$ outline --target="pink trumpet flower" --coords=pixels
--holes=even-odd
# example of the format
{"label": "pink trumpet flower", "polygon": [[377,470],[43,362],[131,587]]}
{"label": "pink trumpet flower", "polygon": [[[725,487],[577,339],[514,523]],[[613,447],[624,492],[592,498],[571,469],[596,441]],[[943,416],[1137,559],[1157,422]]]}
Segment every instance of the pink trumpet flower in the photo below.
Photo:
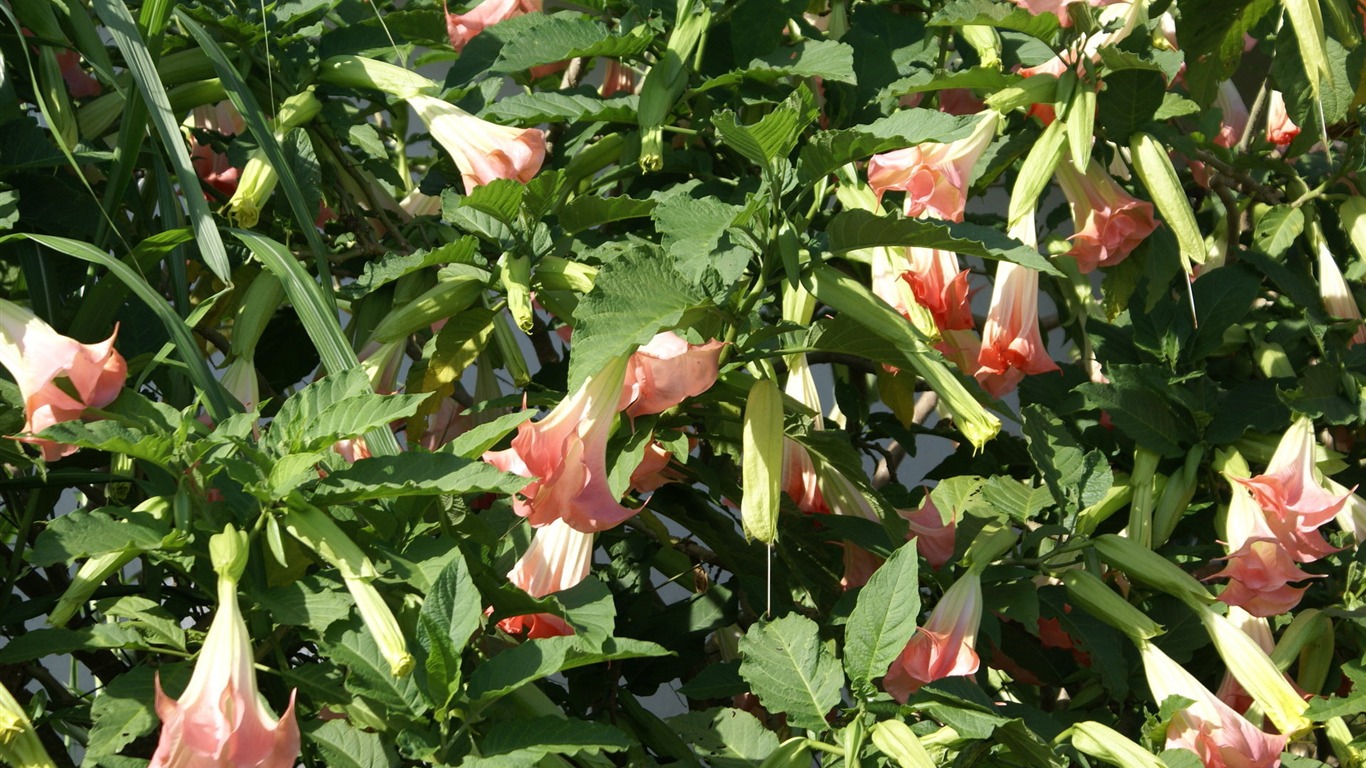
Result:
{"label": "pink trumpet flower", "polygon": [[907,539],[916,539],[919,553],[936,571],[953,558],[955,544],[956,522],[951,519],[946,523],[930,496],[927,494],[922,505],[918,510],[898,510],[899,516],[906,520],[909,526]]}
{"label": "pink trumpet flower", "polygon": [[928,142],[907,148],[873,156],[868,163],[868,181],[880,201],[883,194],[890,189],[906,192],[905,213],[908,217],[928,217],[957,222],[963,221],[964,209],[975,165],[996,135],[999,116],[994,110],[987,110],[981,114],[976,127],[968,137],[949,143]]}
{"label": "pink trumpet flower", "polygon": [[557,520],[536,530],[530,547],[507,575],[509,581],[533,597],[540,598],[575,587],[586,578],[591,567],[594,535],[576,530],[561,520]]}
{"label": "pink trumpet flower", "polygon": [[830,511],[821,492],[812,460],[804,447],[790,438],[784,437],[783,490],[796,504],[800,511],[810,514],[824,514]]}
{"label": "pink trumpet flower", "polygon": [[1289,117],[1283,94],[1277,90],[1270,90],[1269,95],[1267,117],[1267,140],[1278,146],[1287,146],[1297,137],[1301,130]]}
{"label": "pink trumpet flower", "polygon": [[1193,704],[1177,713],[1168,724],[1166,746],[1170,749],[1188,749],[1196,754],[1206,768],[1275,768],[1280,765],[1280,756],[1287,742],[1287,736],[1265,733],[1213,694],[1193,676],[1154,645],[1144,640],[1139,647],[1149,685],[1154,698],[1159,703],[1172,695],[1194,700]]}
{"label": "pink trumpet flower", "polygon": [[444,0],[443,6],[449,40],[453,48],[458,52],[473,38],[487,28],[505,20],[528,13],[542,11],[542,0],[484,0],[471,10],[463,14],[452,14]]}
{"label": "pink trumpet flower", "polygon": [[714,340],[701,345],[692,345],[672,331],[666,331],[655,336],[631,356],[626,371],[619,410],[624,410],[631,418],[660,413],[681,403],[686,399],[700,394],[715,384],[719,371],[719,358],[724,342]]}
{"label": "pink trumpet flower", "polygon": [[[190,158],[196,173],[202,181],[228,196],[233,195],[237,188],[241,170],[232,166],[226,154],[214,151],[210,145],[200,144],[197,138],[191,136]],[[217,133],[228,138],[245,132],[245,121],[230,100],[224,100],[215,105],[206,105],[195,107],[186,123],[189,127]]]}
{"label": "pink trumpet flower", "polygon": [[163,692],[158,678],[156,688],[156,711],[163,724],[158,745],[148,768],[200,768],[204,766],[232,766],[236,768],[292,768],[300,752],[300,733],[295,718],[293,693],[284,714],[275,721],[258,691],[249,634],[237,603],[236,580],[220,573],[218,588],[219,609],[210,627],[189,683],[179,700],[172,699]]}
{"label": "pink trumpet flower", "polygon": [[637,85],[635,75],[631,69],[615,59],[606,59],[606,64],[603,83],[600,89],[600,94],[604,99],[619,94],[629,95],[635,93]]}
{"label": "pink trumpet flower", "polygon": [[[1038,312],[1038,272],[1003,260],[998,265],[995,284],[983,331],[982,343],[975,377],[993,396],[1000,397],[1014,389],[1024,376],[1058,370],[1058,366],[1049,356],[1040,334]],[[1035,245],[1032,214],[1013,230],[1011,234],[1022,238],[1026,244]]]}
{"label": "pink trumpet flower", "polygon": [[1295,422],[1282,438],[1264,474],[1248,478],[1233,478],[1252,492],[1265,517],[1267,524],[1282,548],[1297,562],[1308,563],[1337,551],[1322,538],[1317,529],[1334,518],[1346,503],[1351,494],[1335,495],[1326,490],[1316,476],[1315,459],[1316,443],[1311,419],[1303,417]]}
{"label": "pink trumpet flower", "polygon": [[1214,140],[1216,144],[1225,147],[1232,147],[1238,143],[1245,131],[1250,117],[1247,107],[1235,85],[1230,81],[1224,81],[1220,84],[1215,104],[1222,112],[1221,126]]}
{"label": "pink trumpet flower", "polygon": [[535,128],[525,129],[500,125],[483,120],[439,98],[418,94],[408,98],[408,102],[427,126],[433,137],[452,157],[462,175],[467,193],[496,179],[512,179],[527,183],[540,171],[546,153],[545,132]]}
{"label": "pink trumpet flower", "polygon": [[975,650],[975,640],[981,618],[983,599],[980,572],[971,570],[959,578],[944,594],[924,625],[918,629],[902,652],[892,663],[884,680],[885,690],[902,703],[927,683],[947,677],[975,674],[979,667],[979,657]]}
{"label": "pink trumpet flower", "polygon": [[87,408],[100,408],[114,401],[122,390],[127,374],[126,361],[114,348],[117,329],[107,340],[94,344],[84,344],[61,335],[30,311],[14,303],[0,299],[0,364],[11,373],[24,400],[26,419],[24,430],[29,436],[18,439],[40,447],[45,461],[54,461],[75,452],[78,448],[30,436],[58,423],[80,419]]}
{"label": "pink trumpet flower", "polygon": [[630,487],[639,493],[649,493],[668,483],[681,479],[680,475],[668,469],[672,456],[668,449],[656,441],[651,441],[646,447],[641,462],[630,476]]}
{"label": "pink trumpet flower", "polygon": [[1057,177],[1071,207],[1076,229],[1069,254],[1075,258],[1081,273],[1089,273],[1097,267],[1111,267],[1121,262],[1154,231],[1157,225],[1153,205],[1130,196],[1093,158],[1084,173],[1080,173],[1065,156],[1057,167]]}
{"label": "pink trumpet flower", "polygon": [[513,500],[513,510],[537,528],[562,520],[577,531],[591,533],[614,527],[634,515],[638,511],[622,506],[609,488],[606,461],[606,448],[621,397],[628,358],[624,356],[615,359],[584,382],[580,389],[564,399],[541,421],[521,423],[509,449],[486,452],[482,458],[502,470],[532,479]]}
{"label": "pink trumpet flower", "polygon": [[1355,298],[1333,256],[1326,244],[1320,241],[1318,248],[1319,280],[1321,298],[1329,315],[1338,319],[1357,322],[1357,330],[1348,342],[1348,346],[1366,342],[1366,325],[1362,325],[1362,314]]}
{"label": "pink trumpet flower", "polygon": [[971,329],[975,326],[971,310],[968,281],[969,271],[961,268],[957,254],[944,250],[909,246],[906,250],[911,267],[900,276],[908,283],[917,302],[929,310],[938,328],[942,331]]}

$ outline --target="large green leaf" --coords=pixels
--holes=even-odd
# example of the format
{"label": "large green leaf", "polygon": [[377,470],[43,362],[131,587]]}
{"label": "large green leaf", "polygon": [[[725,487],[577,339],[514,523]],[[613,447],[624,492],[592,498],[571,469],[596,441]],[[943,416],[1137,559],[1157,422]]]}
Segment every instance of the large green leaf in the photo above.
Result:
{"label": "large green leaf", "polygon": [[1011,262],[1049,275],[1062,276],[1061,272],[1035,249],[1005,235],[996,229],[981,225],[884,216],[861,210],[850,210],[837,215],[827,227],[831,251],[837,253],[883,246],[914,246],[952,251],[962,255]]}
{"label": "large green leaf", "polygon": [[353,438],[376,429],[387,428],[390,423],[406,418],[414,414],[426,396],[422,395],[380,395],[365,393],[335,402],[324,408],[306,424],[300,437],[300,449],[305,451],[323,448],[343,438]]}
{"label": "large green leaf", "polygon": [[859,593],[855,606],[845,626],[844,666],[851,680],[857,683],[870,683],[887,672],[889,666],[913,635],[920,610],[918,555],[916,544],[912,541],[902,545],[879,567]]}
{"label": "large green leaf", "polygon": [[101,508],[92,510],[78,509],[54,519],[43,529],[27,559],[34,565],[45,566],[127,549],[148,550],[158,549],[169,530],[168,522],[158,520],[149,513],[111,508]]}
{"label": "large green leaf", "polygon": [[552,123],[611,122],[632,124],[636,122],[639,97],[634,95],[620,96],[604,99],[594,94],[571,92],[538,92],[516,94],[500,99],[481,113],[483,117],[511,124],[530,125]]}
{"label": "large green leaf", "polygon": [[820,643],[817,624],[802,616],[791,614],[775,621],[754,624],[739,643],[742,659],[740,673],[750,684],[763,705],[770,711],[788,714],[790,724],[813,731],[822,731],[828,728],[825,716],[840,702],[843,677],[831,643]]}
{"label": "large green leaf", "polygon": [[395,714],[418,718],[428,711],[428,705],[413,676],[396,677],[370,632],[356,621],[345,624],[338,624],[328,631],[323,647],[326,657],[347,667],[346,687],[348,691],[372,701]]}
{"label": "large green leaf", "polygon": [[470,638],[483,622],[482,600],[471,579],[463,556],[457,551],[434,582],[424,601],[419,617],[418,641],[427,651],[426,671],[433,700],[442,705],[454,694],[460,678],[460,663],[461,655]]}
{"label": "large green leaf", "polygon": [[521,72],[538,66],[582,58],[600,57],[621,58],[638,54],[646,50],[652,41],[652,37],[645,28],[637,28],[623,35],[614,34],[605,24],[577,15],[565,14],[551,17],[507,41],[490,71],[497,73]]}
{"label": "large green leaf", "polygon": [[857,80],[854,71],[854,52],[851,46],[831,40],[804,40],[791,47],[780,48],[770,54],[751,61],[748,66],[710,79],[698,87],[695,92],[702,92],[716,88],[735,86],[748,79],[763,82],[773,82],[785,76],[818,77],[835,82],[853,83]]}
{"label": "large green leaf", "polygon": [[413,453],[401,455],[363,459],[348,467],[334,472],[318,484],[314,494],[315,501],[328,504],[407,496],[425,496],[472,493],[512,493],[526,485],[527,479],[502,472],[488,463],[443,453]]}
{"label": "large green leaf", "polygon": [[1183,23],[1177,27],[1178,46],[1186,55],[1187,70],[1185,80],[1190,94],[1201,106],[1207,106],[1213,102],[1220,84],[1232,76],[1243,54],[1245,35],[1266,13],[1280,4],[1275,0],[1185,0],[1181,8]]}
{"label": "large green leaf", "polygon": [[582,299],[574,314],[575,334],[569,374],[569,388],[575,390],[591,375],[604,368],[613,358],[629,353],[633,346],[645,344],[659,331],[677,326],[686,311],[704,305],[705,298],[665,260],[631,256],[619,259],[604,266],[598,275],[593,290]]}
{"label": "large green leaf", "polygon": [[521,754],[557,754],[562,755],[595,754],[625,751],[634,743],[619,729],[608,724],[551,716],[498,721],[489,729],[482,742],[482,752],[488,756],[517,752]]}
{"label": "large green leaf", "polygon": [[1018,31],[1048,41],[1056,34],[1060,26],[1056,14],[1046,12],[1035,14],[1023,8],[988,0],[950,0],[927,21],[929,26],[961,27],[966,25],[987,26]]}
{"label": "large green leaf", "polygon": [[475,709],[486,705],[528,683],[558,672],[563,666],[567,652],[579,641],[571,636],[531,640],[509,649],[480,664],[471,675],[467,694]]}
{"label": "large green leaf", "polygon": [[329,768],[394,768],[400,764],[398,757],[389,742],[378,733],[362,729],[344,720],[331,720],[314,727],[305,729],[308,740],[319,752]]}

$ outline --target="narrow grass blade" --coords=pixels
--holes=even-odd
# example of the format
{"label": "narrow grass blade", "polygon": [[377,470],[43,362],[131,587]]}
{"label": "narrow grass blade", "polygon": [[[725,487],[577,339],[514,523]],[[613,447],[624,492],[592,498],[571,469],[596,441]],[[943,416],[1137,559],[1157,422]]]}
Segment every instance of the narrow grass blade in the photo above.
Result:
{"label": "narrow grass blade", "polygon": [[130,13],[122,0],[95,0],[94,7],[121,52],[139,90],[148,106],[149,115],[178,180],[202,257],[213,273],[226,284],[231,284],[231,270],[226,250],[208,205],[199,191],[200,186],[167,96],[152,58]]}

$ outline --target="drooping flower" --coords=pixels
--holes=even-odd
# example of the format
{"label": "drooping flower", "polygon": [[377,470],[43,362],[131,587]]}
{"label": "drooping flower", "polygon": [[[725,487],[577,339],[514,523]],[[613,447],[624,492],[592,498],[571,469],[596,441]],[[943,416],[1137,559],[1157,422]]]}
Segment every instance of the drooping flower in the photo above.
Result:
{"label": "drooping flower", "polygon": [[919,553],[937,571],[953,557],[955,544],[956,522],[952,518],[946,522],[928,493],[918,510],[898,510],[899,516],[906,520],[909,526],[907,539],[916,539]]}
{"label": "drooping flower", "polygon": [[928,217],[957,222],[962,221],[968,192],[976,163],[996,135],[999,116],[994,110],[985,110],[980,116],[972,133],[965,138],[949,143],[928,142],[907,148],[873,156],[868,163],[868,182],[880,201],[883,194],[890,189],[906,192],[905,213],[908,217]]}
{"label": "drooping flower", "polygon": [[[1024,376],[1058,370],[1058,366],[1048,355],[1039,330],[1038,303],[1038,272],[1011,262],[1001,261],[998,266],[993,292],[982,334],[982,341],[975,378],[994,396],[1000,397],[1014,389]],[[1035,246],[1034,219],[1032,212],[1011,230],[1011,235],[1031,246]]]}
{"label": "drooping flower", "polygon": [[682,479],[682,476],[668,469],[672,456],[669,450],[657,441],[652,440],[645,448],[641,462],[632,473],[630,477],[630,487],[639,493],[649,493],[668,483]]}
{"label": "drooping flower", "polygon": [[719,358],[724,342],[714,340],[701,345],[692,345],[671,330],[657,334],[631,356],[627,366],[619,409],[623,409],[628,416],[635,417],[660,413],[706,391],[715,383],[719,370]]}
{"label": "drooping flower", "polygon": [[[94,344],[84,344],[61,335],[30,311],[14,303],[0,299],[0,365],[9,370],[19,388],[24,401],[26,418],[24,432],[32,435],[60,422],[80,419],[87,408],[100,408],[112,402],[122,390],[127,374],[126,361],[114,348],[117,329],[107,340]],[[41,448],[44,460],[53,461],[77,451],[75,446],[63,445],[29,436],[18,439]]]}
{"label": "drooping flower", "polygon": [[509,449],[498,451],[487,451],[482,458],[502,470],[532,479],[513,500],[513,510],[534,526],[546,526],[560,518],[577,531],[589,533],[611,528],[632,516],[638,511],[622,506],[609,488],[606,464],[606,448],[621,395],[628,358],[623,356],[613,360],[600,371],[589,377],[578,390],[564,399],[540,421],[521,423]]}
{"label": "drooping flower", "polygon": [[[191,132],[190,137],[191,143],[190,158],[196,173],[202,181],[228,196],[233,195],[237,188],[241,169],[233,167],[224,153],[214,151],[210,144],[202,144]],[[195,107],[185,122],[185,127],[216,133],[225,137],[237,136],[245,131],[245,121],[230,100],[224,100],[215,105],[206,105]]]}
{"label": "drooping flower", "polygon": [[1271,90],[1268,95],[1267,128],[1267,140],[1278,146],[1288,146],[1300,133],[1300,127],[1293,122],[1288,113],[1283,94],[1278,90]]}
{"label": "drooping flower", "polygon": [[917,302],[928,309],[940,331],[963,330],[974,328],[974,321],[971,310],[968,280],[969,270],[961,269],[957,254],[941,249],[910,247],[905,250],[911,267],[900,276],[910,287]]}
{"label": "drooping flower", "polygon": [[80,67],[81,56],[76,50],[63,50],[56,54],[59,70],[70,96],[77,99],[100,95],[102,87],[99,81]]}
{"label": "drooping flower", "polygon": [[443,399],[437,410],[428,417],[427,429],[422,433],[421,444],[427,451],[435,451],[466,431],[473,425],[470,417],[464,414],[464,406],[448,397]]}
{"label": "drooping flower", "polygon": [[331,448],[348,463],[353,464],[357,461],[373,457],[362,435],[357,437],[338,440]]}
{"label": "drooping flower", "polygon": [[599,92],[603,98],[608,98],[618,94],[633,94],[636,89],[636,79],[633,71],[616,59],[607,59],[603,82]]}
{"label": "drooping flower", "polygon": [[1274,768],[1280,765],[1280,755],[1288,741],[1286,736],[1265,733],[1219,699],[1192,675],[1150,642],[1142,641],[1140,650],[1148,683],[1154,698],[1159,703],[1171,696],[1181,696],[1195,702],[1177,713],[1168,724],[1166,747],[1192,750],[1207,768]]}
{"label": "drooping flower", "polygon": [[783,490],[796,504],[800,511],[810,514],[824,514],[830,511],[821,492],[812,460],[804,447],[790,438],[784,437]]}
{"label": "drooping flower", "polygon": [[215,568],[218,572],[218,610],[209,629],[188,686],[178,700],[169,698],[156,683],[156,711],[163,724],[158,745],[148,768],[200,768],[204,766],[233,766],[237,768],[292,768],[300,753],[300,734],[295,718],[293,693],[284,714],[276,721],[257,689],[250,637],[237,601],[237,582],[246,559],[245,535],[233,530],[212,537],[215,543],[225,536],[240,539],[237,544],[223,548],[232,552],[224,559],[211,542]]}
{"label": "drooping flower", "polygon": [[1297,562],[1311,562],[1338,550],[1326,542],[1317,529],[1334,518],[1346,503],[1349,494],[1339,496],[1328,492],[1317,478],[1315,466],[1316,443],[1311,419],[1301,416],[1283,436],[1264,474],[1235,480],[1251,490],[1280,546]]}
{"label": "drooping flower", "polygon": [[540,598],[572,588],[587,578],[591,566],[594,534],[573,529],[561,519],[536,529],[530,546],[507,575],[509,581],[533,597]]}
{"label": "drooping flower", "polygon": [[525,183],[530,181],[540,169],[546,155],[545,132],[535,128],[526,129],[499,125],[481,119],[441,99],[421,94],[409,96],[408,102],[427,126],[433,137],[451,156],[461,172],[466,192],[497,179],[514,179]]}
{"label": "drooping flower", "polygon": [[1093,7],[1103,7],[1128,0],[1011,0],[1014,4],[1036,16],[1046,13],[1052,13],[1057,17],[1061,27],[1070,27],[1072,22],[1066,6],[1080,2]]}
{"label": "drooping flower", "polygon": [[1335,318],[1357,322],[1357,331],[1348,342],[1349,346],[1366,341],[1366,325],[1362,324],[1362,314],[1354,296],[1327,245],[1320,239],[1318,251],[1320,293],[1328,314]]}
{"label": "drooping flower", "polygon": [[979,658],[975,648],[976,635],[980,624],[983,600],[980,573],[975,568],[961,576],[944,594],[924,625],[918,629],[902,652],[892,663],[884,680],[884,687],[889,694],[903,703],[923,685],[946,677],[975,674],[979,666]]}
{"label": "drooping flower", "polygon": [[1071,238],[1072,248],[1068,253],[1075,258],[1081,273],[1089,273],[1097,267],[1111,267],[1121,262],[1154,231],[1157,225],[1152,204],[1139,200],[1128,193],[1092,158],[1084,175],[1076,169],[1066,155],[1058,164],[1057,177],[1072,209],[1076,232]]}
{"label": "drooping flower", "polygon": [[449,40],[453,48],[458,52],[473,38],[488,27],[517,16],[542,10],[542,0],[483,0],[474,8],[463,14],[452,14],[443,0],[443,6]]}
{"label": "drooping flower", "polygon": [[1213,142],[1224,147],[1232,147],[1239,142],[1246,129],[1250,116],[1246,105],[1236,87],[1231,81],[1224,81],[1220,84],[1215,104],[1222,112],[1221,126]]}
{"label": "drooping flower", "polygon": [[1290,584],[1308,579],[1310,575],[1299,569],[1295,559],[1280,541],[1268,522],[1267,515],[1259,506],[1251,491],[1242,484],[1242,479],[1229,475],[1231,496],[1225,520],[1224,534],[1229,552],[1226,568],[1208,578],[1229,578],[1229,583],[1219,597],[1222,602],[1239,608],[1254,616],[1262,617],[1280,615],[1297,605],[1307,587],[1295,587]]}

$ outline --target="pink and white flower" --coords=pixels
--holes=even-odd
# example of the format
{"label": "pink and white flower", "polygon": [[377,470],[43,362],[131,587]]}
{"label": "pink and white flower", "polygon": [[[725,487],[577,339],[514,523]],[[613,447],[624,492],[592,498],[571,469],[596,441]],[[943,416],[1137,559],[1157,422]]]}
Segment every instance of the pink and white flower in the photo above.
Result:
{"label": "pink and white flower", "polygon": [[418,94],[409,97],[408,102],[427,126],[433,137],[451,156],[462,174],[466,192],[497,179],[513,179],[525,183],[530,181],[540,169],[546,154],[545,133],[537,128],[525,129],[500,125],[483,120],[439,98]]}
{"label": "pink and white flower", "polygon": [[[127,374],[126,361],[114,348],[117,328],[106,341],[93,344],[83,344],[58,333],[32,312],[14,303],[0,299],[0,363],[13,377],[23,397],[26,417],[24,432],[31,436],[57,423],[81,419],[87,408],[100,408],[114,401],[123,389]],[[28,436],[19,440],[40,447],[45,461],[54,461],[75,452],[76,447]]]}
{"label": "pink and white flower", "polygon": [[946,677],[976,674],[980,663],[975,644],[981,618],[983,599],[980,572],[970,569],[948,588],[924,625],[920,627],[898,657],[892,663],[884,680],[884,689],[900,702],[904,702],[924,685]]}
{"label": "pink and white flower", "polygon": [[542,0],[484,0],[465,14],[452,14],[444,0],[443,4],[449,41],[454,49],[458,52],[473,38],[489,27],[513,17],[542,10]]}
{"label": "pink and white flower", "polygon": [[1072,248],[1068,253],[1075,258],[1081,273],[1089,273],[1097,267],[1111,267],[1121,262],[1157,228],[1153,205],[1129,195],[1093,158],[1084,173],[1079,173],[1066,156],[1057,167],[1057,178],[1071,206],[1076,232],[1071,238]]}
{"label": "pink and white flower", "polygon": [[962,221],[968,192],[976,163],[996,135],[999,116],[993,109],[980,113],[977,125],[968,137],[949,143],[928,142],[907,148],[873,156],[868,163],[868,181],[880,201],[883,194],[890,189],[906,192],[905,213],[908,217],[928,217],[957,222]]}

